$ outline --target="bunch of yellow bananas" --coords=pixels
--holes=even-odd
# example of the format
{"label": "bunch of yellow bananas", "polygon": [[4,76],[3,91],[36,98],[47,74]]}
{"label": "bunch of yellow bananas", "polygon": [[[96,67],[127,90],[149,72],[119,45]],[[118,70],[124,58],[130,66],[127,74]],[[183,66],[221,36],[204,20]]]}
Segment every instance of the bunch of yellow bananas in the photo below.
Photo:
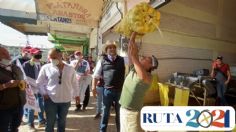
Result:
{"label": "bunch of yellow bananas", "polygon": [[127,37],[130,37],[132,32],[136,32],[141,36],[147,33],[152,32],[156,30],[160,23],[160,12],[151,7],[148,3],[144,2],[137,4],[135,7],[128,11],[128,12],[126,15],[117,26],[115,30],[115,31],[124,35]]}

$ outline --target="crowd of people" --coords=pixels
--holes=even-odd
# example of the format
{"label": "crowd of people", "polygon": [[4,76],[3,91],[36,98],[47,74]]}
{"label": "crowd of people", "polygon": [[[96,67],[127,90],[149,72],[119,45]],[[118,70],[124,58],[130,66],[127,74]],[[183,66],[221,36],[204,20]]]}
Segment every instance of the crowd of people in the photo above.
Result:
{"label": "crowd of people", "polygon": [[[128,51],[129,62],[131,69],[129,73],[125,78],[125,59],[117,54],[117,48],[115,42],[109,41],[105,44],[105,48],[104,54],[99,57],[95,68],[95,63],[91,57],[85,58],[80,51],[77,51],[67,59],[60,50],[55,48],[49,50],[48,57],[48,62],[41,61],[42,57],[42,52],[39,48],[26,47],[22,49],[22,56],[12,61],[9,52],[4,48],[0,46],[0,118],[0,131],[7,132],[16,132],[22,121],[22,117],[24,117],[28,126],[31,131],[35,131],[34,117],[35,109],[24,106],[27,101],[26,95],[29,94],[27,89],[30,89],[39,107],[38,116],[38,127],[45,126],[45,132],[53,132],[55,123],[57,123],[57,131],[64,132],[66,127],[66,119],[71,102],[74,100],[76,104],[75,112],[84,111],[88,105],[91,87],[93,95],[96,99],[97,108],[94,118],[97,119],[101,118],[99,132],[106,132],[108,125],[111,106],[114,107],[116,116],[116,127],[118,132],[137,132],[142,131],[139,122],[139,113],[143,105],[143,100],[145,93],[151,85],[153,78],[151,72],[158,68],[158,59],[154,56],[139,56],[139,52],[137,44],[135,43],[136,33],[133,32],[129,42]],[[223,58],[218,57],[213,67],[211,75],[219,80],[217,85],[218,95],[221,99],[222,105],[226,104],[223,94],[230,79],[229,67],[221,61]],[[24,84],[26,84],[24,89]]]}

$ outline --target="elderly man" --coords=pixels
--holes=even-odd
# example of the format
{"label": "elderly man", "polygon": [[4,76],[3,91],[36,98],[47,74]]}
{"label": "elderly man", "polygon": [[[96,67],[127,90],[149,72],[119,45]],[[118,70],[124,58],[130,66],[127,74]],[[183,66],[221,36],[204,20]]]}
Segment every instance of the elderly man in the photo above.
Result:
{"label": "elderly man", "polygon": [[120,101],[121,106],[120,111],[121,132],[137,132],[141,131],[141,129],[139,119],[139,113],[143,105],[143,99],[145,95],[146,92],[150,86],[152,81],[152,77],[151,72],[152,71],[157,68],[158,64],[158,63],[157,59],[153,56],[142,56],[140,59],[138,56],[138,48],[136,43],[135,42],[136,33],[132,33],[132,35],[130,39],[128,51],[130,60],[134,66],[134,67],[129,73],[125,80],[123,87],[121,96]]}
{"label": "elderly man", "polygon": [[[49,58],[51,63],[47,64],[46,64],[41,68],[37,81],[36,81],[38,85],[46,85],[46,88],[40,90],[44,98],[44,102],[46,117],[46,132],[53,132],[54,130],[54,125],[57,117],[57,131],[61,132],[65,132],[66,118],[72,97],[73,96],[78,101],[79,101],[79,97],[78,84],[75,71],[74,68],[66,64],[62,61],[62,52],[58,49],[53,48],[49,52]],[[71,94],[73,93],[74,95]]]}
{"label": "elderly man", "polygon": [[100,131],[102,132],[106,132],[108,122],[110,113],[110,108],[113,102],[115,104],[116,118],[116,123],[117,131],[120,131],[120,125],[119,118],[120,112],[119,114],[120,106],[119,101],[124,81],[125,73],[125,69],[124,58],[118,55],[117,56],[116,46],[115,42],[108,41],[106,44],[105,49],[106,54],[102,59],[98,61],[93,76],[93,81],[92,88],[94,96],[96,96],[96,87],[97,83],[101,77],[102,77],[104,81],[103,102],[103,112],[101,121],[100,126]]}
{"label": "elderly man", "polygon": [[0,131],[3,132],[16,132],[18,131],[18,127],[20,126],[23,114],[23,107],[26,101],[25,98],[25,92],[24,87],[20,85],[23,80],[23,76],[22,72],[16,65],[12,64],[10,64],[11,58],[8,52],[5,48],[0,47],[0,98],[0,118],[1,116],[0,123]]}

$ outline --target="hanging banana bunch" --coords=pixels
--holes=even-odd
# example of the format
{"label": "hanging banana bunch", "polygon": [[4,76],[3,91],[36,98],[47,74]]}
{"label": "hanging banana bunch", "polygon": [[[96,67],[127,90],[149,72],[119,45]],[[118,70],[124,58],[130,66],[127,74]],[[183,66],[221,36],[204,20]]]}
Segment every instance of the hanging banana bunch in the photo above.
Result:
{"label": "hanging banana bunch", "polygon": [[126,36],[126,37],[130,37],[133,31],[138,33],[140,37],[147,33],[156,31],[159,26],[160,22],[160,12],[151,7],[148,3],[143,2],[141,3],[136,5],[135,7],[128,11],[128,12],[126,15],[117,26],[116,25],[115,31]]}

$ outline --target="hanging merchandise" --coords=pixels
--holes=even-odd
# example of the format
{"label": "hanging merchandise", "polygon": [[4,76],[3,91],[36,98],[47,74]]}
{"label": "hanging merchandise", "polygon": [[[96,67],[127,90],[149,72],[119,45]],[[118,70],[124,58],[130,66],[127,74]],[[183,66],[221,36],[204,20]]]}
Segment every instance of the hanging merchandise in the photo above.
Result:
{"label": "hanging merchandise", "polygon": [[160,83],[158,83],[159,87],[160,98],[161,106],[168,106],[169,104],[169,98],[168,93],[169,95],[169,89],[168,85]]}
{"label": "hanging merchandise", "polygon": [[175,106],[188,106],[189,95],[190,91],[189,89],[185,89],[176,87],[175,90],[174,107]]}
{"label": "hanging merchandise", "polygon": [[126,36],[126,37],[130,37],[132,32],[137,32],[139,37],[143,36],[144,34],[156,31],[158,29],[160,22],[160,12],[150,6],[148,3],[143,2],[141,3],[136,5],[135,7],[128,11],[128,12],[126,15],[117,26],[115,30],[116,30],[116,32],[120,33]]}
{"label": "hanging merchandise", "polygon": [[159,78],[158,80],[158,75],[153,75],[153,79],[150,87],[148,90],[145,94],[144,99],[144,105],[155,105],[160,103],[160,98],[159,89],[158,82]]}

